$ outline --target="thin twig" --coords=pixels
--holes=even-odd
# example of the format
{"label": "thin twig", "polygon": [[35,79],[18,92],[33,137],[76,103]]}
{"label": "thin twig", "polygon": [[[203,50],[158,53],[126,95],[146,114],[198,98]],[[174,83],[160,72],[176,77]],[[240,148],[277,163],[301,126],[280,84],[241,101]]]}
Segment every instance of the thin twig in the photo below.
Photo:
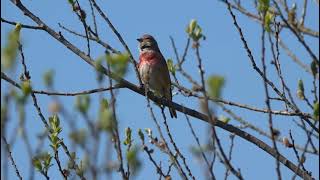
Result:
{"label": "thin twig", "polygon": [[[271,49],[270,47],[273,57],[274,63],[273,63],[276,69],[278,77],[279,77],[281,83],[282,89],[282,93],[286,98],[285,87],[285,82],[282,74],[281,67],[279,59],[280,54],[279,47],[279,23],[274,22],[276,31],[275,34],[276,44],[275,46],[277,47],[274,47],[274,44],[272,40],[271,35],[272,34],[268,33],[268,38],[270,43]],[[288,110],[288,108],[286,104],[285,105],[286,110]],[[270,101],[270,98],[269,99]]]}
{"label": "thin twig", "polygon": [[199,139],[194,130],[194,128],[193,128],[189,118],[186,114],[184,114],[186,118],[188,125],[195,140],[197,144],[199,149],[200,149],[201,154],[208,168],[208,171],[210,175],[212,180],[215,180],[216,179],[212,170],[211,171],[212,167],[211,165],[210,165],[208,160],[205,154],[202,149]]}
{"label": "thin twig", "polygon": [[[306,159],[303,160],[302,158],[305,158],[305,154],[309,144],[309,142],[312,146],[312,140],[311,135],[312,135],[314,130],[312,128],[311,131],[307,133],[307,141],[304,148],[304,151],[302,152],[301,159],[298,159],[299,164],[298,165],[299,169],[301,167]],[[294,141],[293,138],[291,138],[292,142],[293,146],[294,145]],[[295,174],[292,179],[296,179],[295,178],[297,175]],[[290,132],[290,136],[292,136],[291,134],[291,130]],[[311,171],[310,173],[308,172],[306,173],[311,174]],[[297,150],[293,150],[295,151]],[[296,153],[298,152],[294,152]],[[299,154],[295,154],[297,155]]]}
{"label": "thin twig", "polygon": [[[299,153],[298,152],[294,146],[294,140],[290,129],[289,133],[291,141],[293,146],[292,145],[295,154],[298,162],[300,163],[301,162],[301,158],[299,157]],[[304,166],[302,162],[301,164],[302,168],[305,172],[306,170]]]}
{"label": "thin twig", "polygon": [[[204,76],[204,72],[202,64],[202,60],[200,56],[199,47],[199,42],[193,42],[195,43],[195,47],[196,55],[198,63],[198,68],[200,73],[202,92],[204,97],[205,107],[206,114],[208,115],[209,119],[209,121],[215,124],[217,120],[214,116],[210,111],[208,101],[208,97],[206,92],[206,88]],[[217,143],[219,150],[223,158],[223,163],[226,167],[228,169],[239,179],[242,180],[243,178],[240,172],[241,171],[236,171],[233,166],[227,158],[221,144],[216,132],[215,126],[211,126],[214,138]]]}
{"label": "thin twig", "polygon": [[[269,138],[270,139],[271,139],[271,135],[258,127],[257,127],[245,120],[239,116],[237,115],[229,109],[224,106],[225,105],[219,104],[218,104],[222,109],[222,110],[228,114],[234,119],[240,123],[241,123],[243,127],[241,127],[241,129],[245,128],[249,128],[255,131],[261,135]],[[314,151],[310,149],[305,150],[304,148],[298,145],[295,145],[296,148],[301,151],[306,151],[307,153],[314,154],[318,155],[319,154],[318,150]],[[282,143],[282,139],[279,135],[276,140],[280,143]]]}
{"label": "thin twig", "polygon": [[10,149],[9,144],[7,142],[6,138],[2,135],[1,134],[2,139],[5,144],[9,159],[10,159],[13,166],[15,170],[17,177],[21,180],[23,179],[22,176],[21,176],[16,164],[13,158],[12,153]]}
{"label": "thin twig", "polygon": [[90,4],[90,7],[93,21],[94,25],[94,31],[97,36],[98,36],[98,30],[96,21],[96,17],[94,11],[92,2],[89,0],[88,0]]}
{"label": "thin twig", "polygon": [[[276,115],[291,116],[302,116],[306,118],[313,118],[311,114],[307,113],[299,113],[291,111],[283,110],[273,110],[269,111],[266,109],[262,109],[245,104],[235,102],[219,98],[208,97],[208,100],[218,103],[220,103],[224,104],[241,108],[257,112],[266,113],[272,112],[271,113]],[[189,96],[193,96],[200,99],[204,99],[204,97],[199,95],[184,87],[180,85],[173,83],[172,84],[180,90],[184,92]],[[283,100],[278,98],[275,100],[281,100],[281,101]],[[274,97],[273,99],[275,99]]]}
{"label": "thin twig", "polygon": [[[232,153],[234,145],[234,137],[236,137],[232,134],[230,135],[229,135],[231,142],[228,156],[228,160],[231,161],[232,157]],[[224,180],[227,180],[229,173],[229,169],[226,169],[225,176]]]}
{"label": "thin twig", "polygon": [[[108,50],[109,50],[113,53],[120,54],[120,52],[112,47],[108,44],[100,39],[99,37],[92,33],[95,36],[93,37],[90,33],[88,38],[91,40],[96,42],[101,45]],[[59,27],[60,27],[66,31],[74,35],[84,38],[86,38],[86,36],[79,33],[64,26],[60,23],[58,23]]]}
{"label": "thin twig", "polygon": [[161,167],[157,165],[157,164],[153,158],[151,154],[152,150],[149,150],[147,146],[145,145],[143,145],[143,149],[148,155],[149,159],[153,164],[156,168],[157,173],[161,175],[161,176],[165,178],[166,175],[164,174]]}
{"label": "thin twig", "polygon": [[84,28],[86,39],[87,44],[87,48],[88,52],[87,54],[90,58],[90,44],[88,32],[88,26],[87,24],[84,16],[86,15],[82,14],[86,12],[81,8],[79,1],[78,3],[78,0],[74,1],[76,2],[78,7],[76,7],[80,10],[76,11],[75,12],[75,13],[78,17],[82,24]]}
{"label": "thin twig", "polygon": [[96,0],[90,0],[93,4],[93,5],[97,10],[102,18],[106,21],[113,32],[114,32],[118,39],[124,47],[129,54],[131,60],[134,65],[135,72],[140,84],[140,86],[142,86],[142,82],[140,77],[137,65],[137,63],[133,57],[133,56],[129,48],[118,31],[116,29],[104,12],[102,11],[95,1]]}
{"label": "thin twig", "polygon": [[300,22],[300,26],[303,26],[304,24],[307,12],[307,4],[308,0],[304,0],[302,11],[301,19]]}
{"label": "thin twig", "polygon": [[175,150],[182,160],[184,165],[188,172],[189,177],[190,177],[194,180],[195,180],[195,178],[192,173],[188,165],[187,164],[186,159],[180,151],[173,139],[172,135],[169,128],[166,117],[164,112],[164,108],[161,108],[161,111],[164,122],[163,122],[165,125],[167,134],[168,134],[171,144],[173,145]]}
{"label": "thin twig", "polygon": [[[260,16],[252,13],[248,11],[243,7],[239,5],[235,5],[230,3],[231,8],[236,10],[238,11],[244,15],[248,17],[261,24],[263,24],[263,22]],[[312,37],[317,38],[319,37],[319,32],[311,29],[307,27],[303,26],[297,26],[299,27],[295,27],[302,33],[308,35]],[[288,27],[285,23],[281,23],[281,28],[288,28]],[[222,0],[220,1],[226,3],[226,1],[224,0]],[[288,13],[287,7],[286,10],[284,10]],[[274,13],[278,14],[277,12]],[[286,8],[286,5],[285,6]]]}
{"label": "thin twig", "polygon": [[[113,137],[115,140],[115,142],[114,142],[117,154],[118,159],[120,162],[120,167],[119,169],[121,173],[123,179],[128,180],[129,178],[126,174],[125,169],[124,171],[123,160],[121,145],[121,142],[119,133],[118,124],[116,113],[116,105],[115,107],[116,100],[115,95],[112,88],[111,90],[110,88],[111,102],[112,111],[113,119],[114,123],[115,121],[115,126],[113,129]],[[108,76],[109,82],[110,87],[112,87],[112,80],[110,76]],[[108,62],[107,67],[108,67],[108,71],[110,71],[110,65]],[[106,51],[106,55],[108,52],[109,51]]]}
{"label": "thin twig", "polygon": [[63,178],[66,180],[68,179],[65,173],[64,173],[62,168],[61,165],[59,157],[59,153],[57,149],[54,153],[54,158],[58,166],[59,171]]}
{"label": "thin twig", "polygon": [[[41,120],[45,126],[45,127],[50,133],[52,130],[49,125],[42,113],[39,105],[38,104],[37,99],[34,92],[33,94],[32,90],[31,92],[31,96],[33,101],[33,104],[36,109]],[[26,67],[24,55],[22,48],[22,46],[19,42],[19,48],[21,56],[21,61],[23,68],[23,72],[26,79],[31,79],[31,77],[28,70],[27,69],[27,65]],[[65,152],[68,156],[71,161],[77,166],[69,151],[67,147],[64,143],[62,139],[58,139],[60,140],[60,143],[63,148]],[[81,180],[85,180],[86,179],[82,176],[80,176]],[[44,175],[44,177],[45,175],[48,180],[49,178],[45,173]]]}
{"label": "thin twig", "polygon": [[[242,30],[237,22],[236,18],[234,14],[231,9],[230,4],[228,1],[224,1],[227,2],[229,12],[233,20],[233,23],[238,31],[240,36],[240,38],[243,43],[244,47],[251,62],[253,68],[266,82],[278,95],[280,97],[281,97],[290,108],[295,111],[301,113],[301,110],[287,99],[279,90],[274,84],[273,82],[268,79],[257,65],[249,47],[248,46],[247,41],[246,41],[242,32]],[[309,125],[311,127],[316,130],[317,133],[319,133],[319,129],[315,126],[313,124],[308,118],[304,117],[301,118],[306,121]]]}
{"label": "thin twig", "polygon": [[278,37],[279,44],[287,55],[297,64],[303,69],[310,74],[312,74],[310,67],[305,64],[290,50],[280,37]]}
{"label": "thin twig", "polygon": [[[38,26],[34,26],[22,24],[21,25],[22,28],[31,29],[40,30],[44,30],[43,27]],[[11,21],[5,19],[1,17],[1,22],[2,22],[13,25],[17,25],[19,23]]]}
{"label": "thin twig", "polygon": [[[261,25],[262,30],[261,37],[261,46],[262,44],[261,51],[261,55],[262,53],[261,60],[263,69],[264,79],[263,78],[264,85],[265,97],[265,101],[267,108],[269,112],[268,114],[268,118],[269,128],[273,145],[274,148],[277,154],[276,159],[276,170],[278,178],[278,180],[280,180],[282,179],[281,175],[279,157],[279,153],[276,142],[275,137],[274,131],[272,118],[272,114],[270,113],[271,109],[269,92],[268,87],[266,80],[267,74],[265,58],[265,30],[264,25]],[[263,18],[263,22],[264,20],[266,11],[262,13]]]}
{"label": "thin twig", "polygon": [[273,0],[273,2],[277,9],[279,13],[281,18],[283,21],[291,31],[296,37],[298,40],[303,46],[311,57],[317,64],[319,67],[319,60],[312,50],[311,49],[306,43],[304,40],[292,26],[285,18],[278,4],[275,0]]}
{"label": "thin twig", "polygon": [[32,91],[36,94],[41,94],[51,96],[74,96],[90,94],[102,92],[106,91],[110,91],[112,89],[119,89],[124,88],[124,86],[120,84],[117,84],[112,87],[104,88],[100,88],[88,90],[77,92],[51,92],[40,90],[34,90]]}
{"label": "thin twig", "polygon": [[167,153],[170,157],[175,162],[174,165],[178,172],[180,176],[184,179],[188,179],[180,164],[175,155],[173,155],[173,154],[168,145],[168,144],[165,139],[155,115],[154,114],[153,110],[150,104],[149,96],[150,92],[148,88],[148,83],[146,83],[145,86],[145,95],[147,102],[147,106],[150,112],[151,116],[153,120],[156,125],[158,131],[167,151]]}

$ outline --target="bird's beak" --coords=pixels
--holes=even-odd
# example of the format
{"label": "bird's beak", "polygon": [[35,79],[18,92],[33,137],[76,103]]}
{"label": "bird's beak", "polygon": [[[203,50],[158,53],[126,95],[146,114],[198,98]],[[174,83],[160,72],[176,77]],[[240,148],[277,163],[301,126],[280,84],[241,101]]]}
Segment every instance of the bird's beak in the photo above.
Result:
{"label": "bird's beak", "polygon": [[142,42],[142,39],[141,38],[137,38],[137,41]]}

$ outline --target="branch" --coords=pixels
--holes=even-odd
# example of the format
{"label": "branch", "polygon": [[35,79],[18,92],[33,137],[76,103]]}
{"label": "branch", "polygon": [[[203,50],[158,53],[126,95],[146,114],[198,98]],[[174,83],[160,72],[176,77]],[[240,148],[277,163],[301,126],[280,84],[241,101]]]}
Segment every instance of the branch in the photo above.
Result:
{"label": "branch", "polygon": [[[301,113],[301,110],[294,104],[289,101],[280,91],[275,85],[272,81],[269,80],[266,76],[256,64],[255,60],[249,47],[248,46],[247,41],[246,41],[242,32],[242,30],[237,22],[236,18],[234,14],[231,9],[230,4],[227,0],[226,2],[227,2],[229,12],[233,20],[233,23],[238,31],[240,36],[240,38],[243,43],[244,47],[251,62],[253,68],[266,82],[275,92],[290,108],[296,112]],[[316,130],[317,133],[319,133],[319,129],[315,126],[312,123],[308,118],[304,117],[301,118],[306,121],[309,125],[311,127]]]}
{"label": "branch", "polygon": [[[257,112],[266,113],[272,112],[271,113],[276,115],[291,116],[299,116],[307,118],[313,118],[311,114],[307,113],[302,113],[304,112],[299,113],[291,111],[281,110],[274,110],[262,109],[245,104],[235,102],[219,98],[216,98],[208,97],[208,100],[218,103],[224,104],[241,108]],[[192,96],[200,99],[204,99],[204,97],[202,96],[200,96],[192,91],[180,85],[173,83],[172,84],[180,90],[184,91],[188,96]],[[280,99],[281,101],[283,100],[281,99]]]}
{"label": "branch", "polygon": [[[30,29],[40,30],[44,30],[42,27],[38,26],[34,26],[21,24],[22,29],[23,28]],[[17,23],[18,22],[9,21],[1,17],[1,22],[8,23],[6,24],[16,25]]]}
{"label": "branch", "polygon": [[[128,172],[126,173],[123,166],[123,158],[121,146],[121,142],[119,132],[119,127],[117,118],[116,114],[116,110],[115,106],[116,100],[115,95],[112,89],[110,90],[111,100],[112,114],[115,125],[112,130],[112,135],[114,139],[114,144],[117,154],[118,161],[120,161],[120,165],[119,169],[121,173],[123,179],[128,180],[129,180],[129,169],[128,167]],[[112,85],[112,80],[110,76],[108,76],[109,84],[111,87]],[[109,63],[107,64],[108,70],[109,72],[110,70],[110,65]],[[108,51],[105,52],[108,53]]]}
{"label": "branch", "polygon": [[[45,126],[46,130],[47,130],[52,133],[52,129],[49,125],[41,111],[40,107],[38,104],[38,103],[37,99],[35,95],[31,90],[31,95],[33,103],[33,105],[36,109],[41,120]],[[21,46],[20,42],[17,42],[19,46],[18,46],[21,56],[21,61],[23,68],[23,72],[24,78],[28,80],[31,79],[30,73],[29,72],[25,63],[24,52],[23,54],[22,45]],[[72,158],[72,157],[68,149],[68,148],[63,141],[63,140],[58,137],[57,137],[60,142],[60,144],[63,148],[65,152],[68,156],[72,163],[76,165],[76,168],[78,168],[75,162],[74,158]],[[50,178],[48,177],[47,172],[42,174],[45,176],[48,180]],[[80,180],[85,180],[86,178],[78,174],[78,176],[82,179]]]}
{"label": "branch", "polygon": [[[235,5],[230,3],[231,8],[236,10],[243,14],[244,15],[250,18],[251,18],[257,22],[261,24],[263,24],[263,22],[259,15],[254,14],[246,10],[246,9],[239,5]],[[305,25],[301,25],[296,27],[300,32],[313,37],[318,38],[319,36],[319,32],[311,29],[307,27],[303,26]],[[283,27],[285,28],[289,28],[287,24],[285,23],[281,23],[281,28]],[[226,1],[222,0],[222,2],[226,3]],[[277,14],[279,13],[277,12],[276,12]]]}
{"label": "branch", "polygon": [[[268,120],[269,128],[271,136],[273,147],[276,151],[277,155],[276,160],[276,170],[278,178],[278,180],[280,180],[282,179],[281,175],[279,159],[279,153],[276,142],[275,138],[273,125],[272,114],[270,113],[271,109],[270,99],[268,85],[266,80],[267,72],[266,68],[267,70],[265,59],[265,29],[263,23],[261,26],[262,31],[261,36],[261,55],[262,53],[261,59],[263,70],[264,77],[263,80],[265,95],[265,103],[269,112],[268,115]],[[263,12],[263,21],[264,23],[265,13],[267,12]]]}
{"label": "branch", "polygon": [[6,149],[8,153],[8,156],[11,161],[17,175],[20,180],[22,180],[22,176],[21,176],[19,171],[12,156],[12,154],[10,150],[9,144],[7,142],[6,138],[2,135],[1,137],[4,143],[5,143]]}
{"label": "branch", "polygon": [[[242,125],[241,129],[245,128],[249,128],[255,131],[261,135],[271,139],[271,135],[266,132],[258,127],[257,127],[245,120],[241,117],[237,115],[229,109],[227,109],[224,105],[220,104],[218,104],[222,109],[222,110],[228,114],[234,119],[240,123],[242,124]],[[306,151],[308,153],[318,155],[319,153],[319,151],[318,150],[306,149],[298,145],[295,145],[296,149],[300,150],[301,151]],[[281,143],[282,143],[282,138],[278,136],[276,140]],[[303,125],[298,124],[298,126],[302,126]],[[300,127],[302,128],[304,127]],[[312,128],[311,130],[313,130]]]}
{"label": "branch", "polygon": [[208,160],[204,152],[202,147],[201,146],[200,141],[198,137],[195,132],[193,127],[188,116],[185,114],[184,114],[186,118],[188,125],[195,140],[197,144],[199,149],[200,149],[200,152],[205,162],[208,167],[208,171],[210,174],[212,180],[216,180],[216,179],[213,172],[212,167],[212,165],[210,165]]}
{"label": "branch", "polygon": [[115,34],[116,35],[118,39],[124,47],[129,54],[130,58],[132,61],[134,65],[134,70],[135,68],[136,75],[139,81],[140,85],[142,85],[142,83],[137,66],[137,62],[134,59],[132,54],[130,50],[125,42],[122,37],[113,25],[109,19],[96,3],[95,0],[90,0],[95,8],[96,8],[102,18],[107,22],[109,26]]}
{"label": "branch", "polygon": [[164,108],[161,108],[161,111],[164,122],[164,124],[166,128],[167,134],[169,137],[171,143],[174,147],[175,150],[178,155],[182,160],[184,165],[188,172],[189,177],[193,179],[194,180],[195,180],[195,178],[192,173],[188,165],[187,164],[186,159],[181,152],[174,141],[168,125],[166,117],[164,112]]}
{"label": "branch", "polygon": [[275,0],[273,0],[273,1],[276,6],[276,8],[277,8],[281,18],[287,26],[297,38],[298,40],[303,46],[309,54],[311,57],[313,61],[314,59],[319,67],[319,61],[318,57],[314,54],[310,47],[308,46],[304,40],[301,35],[298,34],[298,33],[285,18],[278,4]]}

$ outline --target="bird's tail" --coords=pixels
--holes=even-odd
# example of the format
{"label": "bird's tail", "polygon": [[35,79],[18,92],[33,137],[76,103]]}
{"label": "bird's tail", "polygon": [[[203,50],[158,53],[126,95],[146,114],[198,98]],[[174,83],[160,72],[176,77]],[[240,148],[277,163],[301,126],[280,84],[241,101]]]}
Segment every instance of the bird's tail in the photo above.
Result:
{"label": "bird's tail", "polygon": [[[172,101],[172,95],[171,88],[168,88],[165,94],[165,96],[168,100]],[[170,108],[169,106],[169,110],[171,118],[177,118],[177,114],[174,108]]]}
{"label": "bird's tail", "polygon": [[169,113],[170,111],[171,118],[177,118],[177,116],[176,112],[173,108],[169,108]]}

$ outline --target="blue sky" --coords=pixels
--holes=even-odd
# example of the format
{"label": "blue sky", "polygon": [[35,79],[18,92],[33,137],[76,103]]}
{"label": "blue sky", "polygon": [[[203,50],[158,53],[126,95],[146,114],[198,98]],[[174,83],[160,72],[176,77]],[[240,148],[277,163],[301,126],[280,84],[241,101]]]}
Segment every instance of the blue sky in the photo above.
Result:
{"label": "blue sky", "polygon": [[[201,54],[204,64],[206,77],[213,74],[225,76],[226,82],[223,92],[223,98],[229,100],[263,108],[265,107],[264,100],[263,81],[253,69],[224,3],[216,0],[188,1],[157,1],[151,2],[146,0],[130,1],[120,0],[116,1],[97,1],[106,13],[128,45],[135,59],[138,59],[138,46],[136,38],[145,33],[151,34],[156,38],[164,57],[176,59],[170,42],[169,35],[173,37],[181,56],[187,39],[185,28],[191,19],[197,20],[207,38],[201,44]],[[53,68],[55,72],[55,89],[64,92],[73,92],[96,88],[96,72],[78,57],[46,33],[27,29],[23,29],[21,33],[27,63],[32,79],[32,84],[35,89],[45,89],[42,79],[43,72]],[[27,7],[51,27],[57,31],[61,31],[65,37],[81,49],[86,51],[86,41],[70,34],[59,28],[58,23],[70,28],[83,32],[82,24],[78,20],[67,1],[34,1],[22,1]],[[248,142],[236,137],[233,158],[233,163],[243,174],[246,179],[273,179],[276,175],[274,167],[275,162],[272,157]],[[119,93],[117,101],[117,113],[120,124],[121,138],[126,127],[131,127],[136,135],[138,128],[151,128],[156,134],[156,128],[147,109],[145,98],[123,88]],[[189,150],[191,145],[195,144],[183,114],[178,113],[178,119],[169,121],[170,128],[178,145],[185,155],[194,175],[203,180],[202,166],[191,156]],[[260,25],[239,14],[235,13],[258,65],[260,65]],[[313,78],[289,59],[282,50],[280,57],[283,73],[289,87],[295,92],[299,78],[303,79],[306,84],[311,84]],[[287,136],[291,128],[298,144],[305,142],[303,132],[296,128],[291,118],[280,116],[274,116],[274,125],[281,130],[282,135]],[[27,115],[26,125],[29,131],[29,139],[36,139],[36,135],[44,128],[30,100],[26,109]],[[1,17],[31,25],[35,23],[23,15],[14,5],[8,1],[1,1]],[[241,117],[267,131],[268,127],[267,115],[237,108],[229,107]],[[23,165],[27,162],[25,147],[20,138],[13,147],[13,155],[23,176],[28,178],[28,167]],[[97,15],[99,31],[102,39],[117,49],[123,51],[124,49],[105,22]],[[303,48],[297,45],[297,39],[283,29],[282,38],[307,65],[311,62],[310,58]],[[319,31],[319,7],[315,5],[313,1],[309,1],[309,10],[307,16],[310,20],[306,22],[306,26]],[[199,77],[194,51],[190,49],[184,68],[198,81]],[[145,153],[141,153],[140,157],[143,161],[144,167],[136,178],[154,177],[155,169],[150,164]],[[318,157],[312,155],[307,157],[306,168],[314,172],[314,177],[319,178],[319,169]],[[206,124],[192,118],[193,125],[203,144],[206,140]],[[198,102],[193,98],[186,98],[178,94],[173,100],[194,109],[200,108]],[[47,107],[53,98],[42,95],[38,95],[39,102],[46,117],[50,116]],[[76,114],[74,106],[75,97],[60,97],[59,99],[72,114]],[[93,120],[96,116],[99,102],[98,95],[92,95],[92,103],[89,115]],[[229,147],[229,133],[218,128],[218,134],[224,147]],[[5,42],[5,36],[14,26],[1,23],[1,48]],[[289,159],[296,163],[295,157],[291,149],[285,148],[279,143],[280,152]],[[96,45],[91,45],[92,55],[94,59],[103,55],[104,49]],[[131,64],[125,78],[136,84],[138,83]],[[307,41],[316,53],[319,49],[318,39],[306,37]],[[269,66],[268,73],[270,79],[275,81],[280,88],[274,67]],[[9,126],[8,138],[12,135],[17,119],[16,115],[12,113],[11,120],[13,125]],[[214,171],[217,177],[223,177],[224,170],[218,162]],[[283,178],[288,179],[294,174],[285,167],[281,166]],[[77,128],[86,127],[84,122],[80,115],[75,115]],[[90,9],[87,1],[79,1],[87,11],[88,19],[91,23]],[[11,73],[10,77],[18,81],[21,71],[21,67],[18,63],[17,73]],[[169,159],[156,150],[157,160],[166,163]],[[55,166],[48,174],[54,179],[60,179]],[[62,122],[63,128],[62,137],[68,138],[68,129],[66,124]],[[301,109],[311,112],[304,103],[296,99]],[[154,105],[158,121],[162,121],[160,110]],[[10,165],[9,170],[9,179],[15,179],[14,171]],[[7,91],[9,85],[1,80],[1,90]],[[274,102],[271,108],[282,109],[283,105]],[[185,86],[190,87],[189,83],[179,75],[179,79]],[[253,7],[251,0],[248,6],[252,13],[257,11]],[[271,146],[271,140],[258,136]],[[270,62],[271,54],[267,51],[267,61]],[[216,115],[223,115],[222,111],[218,110]],[[175,180],[178,174],[174,172],[172,175]],[[233,120],[229,123],[237,125],[237,121]],[[310,89],[306,89],[307,94],[310,98]],[[46,150],[51,151],[47,141]],[[41,177],[38,172],[35,177]],[[115,179],[121,178],[116,174]],[[247,130],[254,135],[258,134]],[[103,158],[98,163],[103,163]],[[231,174],[230,179],[235,179]],[[109,98],[109,94],[103,94]],[[141,142],[136,138],[137,143]]]}

